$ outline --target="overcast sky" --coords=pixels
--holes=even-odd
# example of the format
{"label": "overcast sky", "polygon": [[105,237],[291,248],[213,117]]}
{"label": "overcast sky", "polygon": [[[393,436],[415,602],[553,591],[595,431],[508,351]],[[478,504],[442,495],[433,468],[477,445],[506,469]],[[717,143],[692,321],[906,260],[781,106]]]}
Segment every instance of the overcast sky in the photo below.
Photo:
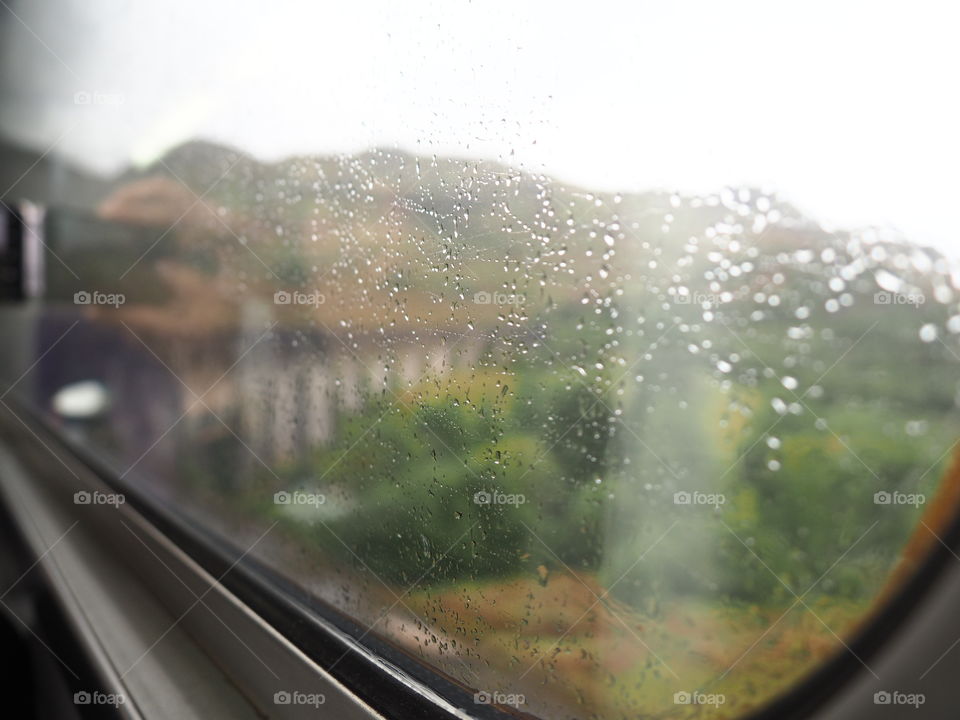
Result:
{"label": "overcast sky", "polygon": [[[200,137],[231,143],[269,160],[291,154],[358,151],[371,146],[395,146],[418,152],[497,158],[595,189],[628,191],[662,188],[705,194],[729,185],[769,186],[825,224],[844,226],[888,225],[960,257],[955,210],[960,184],[957,15],[944,2],[718,2],[714,0],[572,4],[528,1],[406,3],[357,0],[330,3],[63,0],[11,5],[25,24],[6,18],[1,131],[42,151],[61,137],[54,151],[101,173],[113,172],[129,162],[146,162],[186,139]],[[72,96],[78,90],[123,95],[122,105],[75,105]]]}

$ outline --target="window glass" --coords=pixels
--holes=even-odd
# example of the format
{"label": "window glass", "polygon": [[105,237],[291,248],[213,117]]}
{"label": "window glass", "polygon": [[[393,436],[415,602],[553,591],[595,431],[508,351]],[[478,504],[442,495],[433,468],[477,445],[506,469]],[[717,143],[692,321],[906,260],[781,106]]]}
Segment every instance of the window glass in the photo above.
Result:
{"label": "window glass", "polygon": [[597,4],[575,12],[549,4],[443,3],[409,7],[365,2],[323,9],[294,4],[127,4],[99,0],[47,9],[15,2],[3,13],[3,203],[13,209],[25,198],[47,209],[36,225],[46,260],[44,301],[3,307],[3,323],[16,343],[3,369],[16,394],[151,498],[223,537],[378,637],[475,692],[475,700],[551,718],[692,717],[737,717],[760,707],[839,654],[936,545],[960,493],[955,469],[960,319],[954,217],[957,109],[946,88],[958,51],[933,5],[811,4],[792,10],[760,3]]}

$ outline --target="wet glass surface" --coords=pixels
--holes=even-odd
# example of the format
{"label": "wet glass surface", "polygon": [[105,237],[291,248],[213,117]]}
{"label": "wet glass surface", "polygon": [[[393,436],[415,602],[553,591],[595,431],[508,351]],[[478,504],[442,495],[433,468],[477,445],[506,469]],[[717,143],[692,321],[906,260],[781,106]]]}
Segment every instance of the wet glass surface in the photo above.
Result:
{"label": "wet glass surface", "polygon": [[[428,147],[371,143],[365,151],[284,153],[279,160],[195,137],[104,179],[90,202],[34,197],[54,208],[46,218],[47,291],[41,307],[3,310],[8,328],[27,317],[21,361],[5,374],[12,380],[37,360],[15,392],[155,500],[218,532],[366,628],[493,703],[547,718],[738,717],[774,698],[837,653],[921,561],[950,517],[960,485],[951,463],[958,434],[958,268],[946,246],[923,244],[883,223],[834,226],[762,184],[719,185],[715,191],[617,190],[577,182],[505,154],[434,152]],[[536,139],[539,120],[517,130],[518,144]],[[417,128],[426,141],[441,132],[425,121]],[[100,118],[114,106],[90,100]]]}

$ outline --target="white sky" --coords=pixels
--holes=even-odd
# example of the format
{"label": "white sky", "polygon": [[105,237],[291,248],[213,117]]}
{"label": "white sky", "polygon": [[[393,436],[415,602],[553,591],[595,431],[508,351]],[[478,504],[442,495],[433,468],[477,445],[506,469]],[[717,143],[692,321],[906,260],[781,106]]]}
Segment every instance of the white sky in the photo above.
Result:
{"label": "white sky", "polygon": [[[14,7],[38,37],[21,31],[15,42],[36,63],[31,82],[40,108],[19,121],[5,120],[3,130],[43,150],[70,128],[55,151],[102,172],[150,159],[181,141],[198,136],[236,145],[266,159],[305,153],[350,152],[374,146],[396,146],[418,152],[497,158],[595,189],[628,191],[664,188],[703,193],[738,184],[770,186],[821,222],[843,226],[892,225],[916,240],[960,255],[956,216],[960,161],[960,43],[955,38],[960,12],[946,2],[740,2],[708,0],[571,4],[559,2],[377,2],[187,2],[142,3],[119,0],[61,0],[59,11],[31,2]],[[77,106],[71,100],[77,89],[124,94],[121,106]]]}

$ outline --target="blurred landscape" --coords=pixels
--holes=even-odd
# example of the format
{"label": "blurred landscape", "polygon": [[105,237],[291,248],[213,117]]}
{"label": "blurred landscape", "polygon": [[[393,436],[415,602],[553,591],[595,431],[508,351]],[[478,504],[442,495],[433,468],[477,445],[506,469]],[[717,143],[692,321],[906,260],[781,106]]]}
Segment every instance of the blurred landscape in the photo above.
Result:
{"label": "blurred landscape", "polygon": [[[826,230],[775,194],[756,188],[726,188],[712,196],[597,194],[499,164],[377,150],[354,156],[292,158],[269,166],[226,147],[191,142],[106,189],[99,209],[124,222],[168,217],[176,247],[163,259],[199,281],[177,281],[172,300],[142,302],[128,285],[128,305],[87,318],[74,332],[77,344],[106,332],[124,346],[129,361],[100,368],[100,379],[119,399],[108,418],[76,428],[134,482],[241,544],[280,523],[255,555],[338,610],[469,689],[524,697],[514,710],[550,718],[728,718],[761,706],[830,658],[923,558],[955,497],[950,465],[958,431],[957,267],[940,254],[882,229]],[[121,400],[138,375],[164,376],[154,408]],[[723,696],[714,706],[678,703],[676,692]],[[51,287],[73,290],[77,281],[51,263]],[[72,352],[67,342],[45,361],[54,366]],[[85,261],[79,251],[67,261],[82,279]],[[133,415],[151,432],[126,432]],[[90,367],[63,381],[89,379]]]}

